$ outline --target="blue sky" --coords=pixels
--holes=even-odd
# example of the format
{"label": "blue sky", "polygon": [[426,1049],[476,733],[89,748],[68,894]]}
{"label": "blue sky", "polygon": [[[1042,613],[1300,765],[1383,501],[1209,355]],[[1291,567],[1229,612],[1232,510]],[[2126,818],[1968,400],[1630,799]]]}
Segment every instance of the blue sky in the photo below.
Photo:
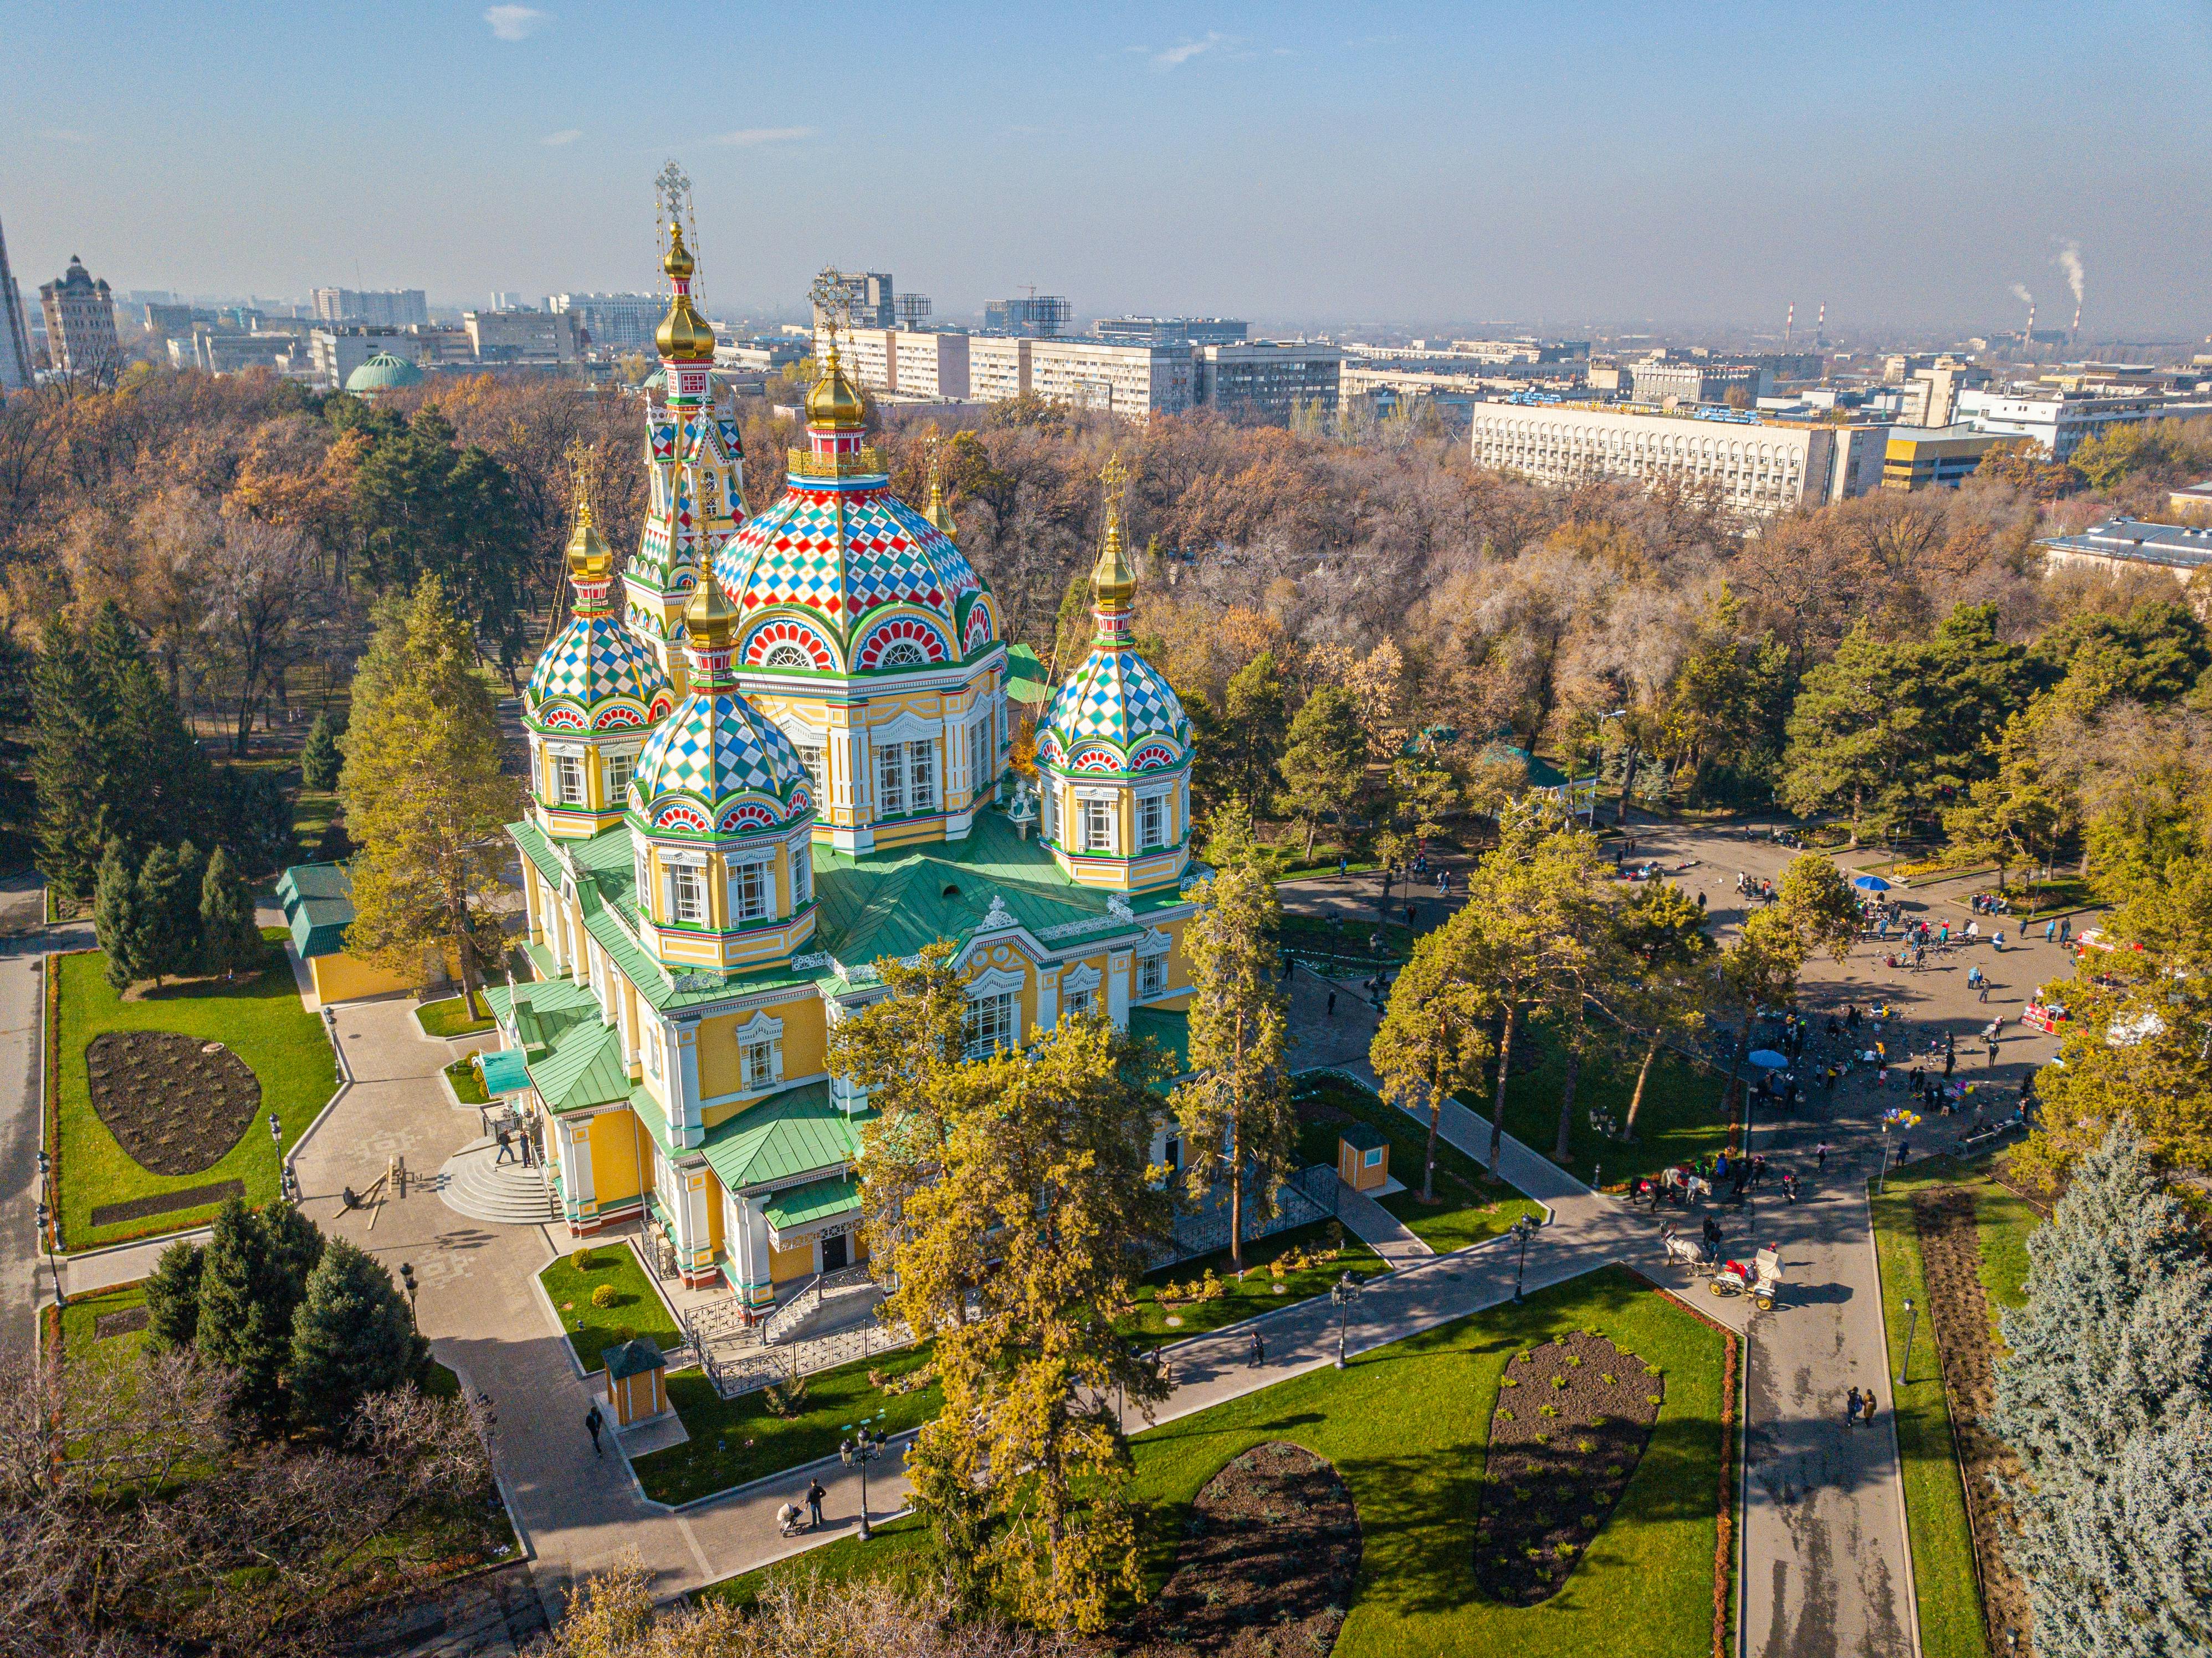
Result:
{"label": "blue sky", "polygon": [[2212,320],[2212,3],[1660,3],[794,6],[588,4],[118,4],[100,12],[0,0],[0,223],[27,290],[76,252],[118,287],[298,295],[320,282],[425,286],[435,301],[482,303],[489,291],[653,286],[652,176],[673,155],[696,180],[704,282],[715,309],[796,302],[822,264],[889,270],[952,315],[1028,284],[1070,296],[1079,312],[1215,312],[1279,322],[1579,320],[1778,324],[1793,299],[1802,326],[1824,299],[1834,328],[2018,326],[2021,282],[2057,325],[2072,312],[2059,253],[2077,242],[2087,279],[2087,332],[2203,336]]}

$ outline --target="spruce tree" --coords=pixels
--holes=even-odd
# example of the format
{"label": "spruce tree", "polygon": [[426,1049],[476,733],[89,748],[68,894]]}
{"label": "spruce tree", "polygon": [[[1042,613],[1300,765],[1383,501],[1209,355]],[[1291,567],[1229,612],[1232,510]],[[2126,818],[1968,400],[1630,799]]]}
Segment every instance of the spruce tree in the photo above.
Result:
{"label": "spruce tree", "polygon": [[2143,1543],[2125,1528],[2153,1510],[2172,1467],[2152,1467],[2161,1457],[2203,1455],[2198,1434],[2212,1412],[2212,1272],[2182,1205],[2172,1196],[2135,1130],[2122,1122],[2081,1162],[2051,1221],[2031,1236],[2027,1307],[2002,1320],[2009,1353],[1999,1363],[1990,1425],[2019,1456],[2022,1479],[2006,1486],[2020,1526],[2008,1547],[2035,1605],[2037,1647],[2045,1658],[2190,1649],[2137,1644],[2135,1636],[2147,1620],[2175,1619],[2204,1630],[2206,1582],[2157,1588],[2171,1562],[2136,1559]]}
{"label": "spruce tree", "polygon": [[63,903],[75,905],[90,898],[110,834],[105,805],[113,707],[88,647],[64,617],[55,617],[45,629],[33,692],[33,747],[32,774],[36,796],[40,868]]}
{"label": "spruce tree", "polygon": [[118,994],[143,975],[139,970],[139,940],[143,926],[137,870],[127,862],[120,842],[110,842],[100,862],[94,902],[94,923],[96,940],[106,958],[105,977]]}
{"label": "spruce tree", "polygon": [[219,846],[209,858],[199,891],[198,909],[202,964],[206,972],[228,975],[258,964],[264,948],[250,893],[226,850]]}
{"label": "spruce tree", "polygon": [[1323,685],[1314,692],[1289,726],[1287,744],[1278,762],[1285,788],[1273,802],[1276,811],[1297,823],[1305,832],[1305,855],[1310,858],[1320,823],[1331,817],[1342,824],[1365,790],[1368,743],[1356,699],[1340,686]]}
{"label": "spruce tree", "polygon": [[290,1359],[293,1321],[323,1243],[319,1233],[290,1204],[280,1202],[258,1212],[234,1197],[219,1211],[205,1248],[196,1343],[201,1357],[239,1373],[238,1411],[272,1431],[285,1418],[283,1381]]}
{"label": "spruce tree", "polygon": [[195,1345],[199,1320],[200,1290],[204,1254],[202,1245],[181,1240],[162,1252],[145,1284],[149,1340],[160,1348],[183,1348]]}
{"label": "spruce tree", "polygon": [[320,791],[337,788],[344,758],[337,740],[343,727],[327,708],[319,714],[310,730],[302,755],[302,777],[306,787]]}
{"label": "spruce tree", "polygon": [[157,847],[149,853],[138,875],[137,923],[131,933],[130,965],[137,977],[151,977],[158,987],[165,977],[189,974],[196,969],[202,957],[199,917],[202,859],[189,841],[176,847]]}
{"label": "spruce tree", "polygon": [[0,632],[0,825],[27,829],[33,822],[37,798],[30,773],[33,713],[34,658],[10,635]]}
{"label": "spruce tree", "polygon": [[345,1239],[332,1239],[306,1282],[304,1297],[295,1315],[290,1363],[292,1402],[295,1420],[333,1430],[350,1417],[366,1394],[390,1390],[419,1376],[428,1356],[428,1344],[415,1333],[410,1312],[385,1266]]}

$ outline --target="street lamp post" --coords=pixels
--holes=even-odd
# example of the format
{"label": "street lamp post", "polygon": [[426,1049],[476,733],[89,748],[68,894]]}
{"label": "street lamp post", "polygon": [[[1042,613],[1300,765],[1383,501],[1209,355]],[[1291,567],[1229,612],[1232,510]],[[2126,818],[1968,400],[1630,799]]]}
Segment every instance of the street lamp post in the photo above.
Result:
{"label": "street lamp post", "polygon": [[403,1262],[400,1270],[401,1279],[410,1304],[410,1327],[420,1328],[416,1313],[416,1301],[417,1282],[410,1263]]}
{"label": "street lamp post", "polygon": [[[842,1460],[847,1466],[859,1467],[861,1480],[860,1515],[857,1536],[863,1542],[872,1538],[867,1485],[867,1464],[883,1455],[885,1440],[880,1430],[872,1430],[865,1420],[857,1429],[848,1424],[843,1430],[853,1436],[841,1442],[839,1452]],[[886,1412],[878,1412],[876,1420],[879,1420]]]}
{"label": "street lamp post", "polygon": [[50,1210],[46,1203],[41,1201],[36,1206],[36,1223],[46,1246],[58,1307],[65,1308],[69,1303],[59,1274],[54,1248]]}
{"label": "street lamp post", "polygon": [[1910,1359],[1917,1322],[1917,1309],[1913,1301],[1909,1297],[1905,1300],[1905,1308],[1908,1315],[1908,1329],[1899,1373],[1894,1380],[1899,1386],[1905,1386],[1910,1366]]}
{"label": "street lamp post", "polygon": [[1340,1313],[1339,1342],[1334,1367],[1341,1370],[1346,1368],[1346,1349],[1349,1309],[1362,1293],[1363,1286],[1352,1271],[1346,1268],[1340,1279],[1331,1289],[1330,1295]]}
{"label": "street lamp post", "polygon": [[1515,1305],[1522,1304],[1527,1248],[1528,1240],[1536,1229],[1535,1224],[1529,1216],[1523,1214],[1515,1224],[1510,1231],[1518,1239],[1519,1246],[1515,1291],[1513,1299]]}

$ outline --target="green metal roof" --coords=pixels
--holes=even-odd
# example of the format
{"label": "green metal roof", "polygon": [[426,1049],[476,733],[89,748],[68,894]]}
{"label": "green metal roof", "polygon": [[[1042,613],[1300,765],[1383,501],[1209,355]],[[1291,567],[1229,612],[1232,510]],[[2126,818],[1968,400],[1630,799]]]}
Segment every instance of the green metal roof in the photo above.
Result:
{"label": "green metal roof", "polygon": [[617,1346],[602,1350],[603,1363],[610,1379],[619,1380],[665,1368],[666,1360],[654,1340],[649,1337],[640,1337]]}
{"label": "green metal roof", "polygon": [[859,1205],[859,1183],[855,1178],[848,1177],[820,1181],[779,1192],[765,1205],[763,1213],[771,1227],[780,1233],[831,1216],[855,1209]]}
{"label": "green metal roof", "polygon": [[1008,678],[1007,693],[1011,699],[1027,704],[1041,704],[1050,700],[1053,689],[1048,683],[1045,667],[1033,649],[1022,643],[1008,646],[1006,653]]}
{"label": "green metal roof", "polygon": [[799,1087],[740,1113],[709,1131],[703,1148],[706,1159],[726,1189],[733,1193],[767,1182],[849,1166],[860,1155],[859,1124],[872,1118],[872,1112],[852,1117],[830,1102],[827,1082]]}
{"label": "green metal roof", "polygon": [[1171,1080],[1191,1075],[1188,1052],[1189,1032],[1188,1015],[1181,1011],[1139,1007],[1129,1010],[1128,1028],[1131,1035],[1150,1039],[1170,1055],[1172,1066]]}
{"label": "green metal roof", "polygon": [[[487,987],[485,995],[496,1019],[504,1025],[514,1026],[521,1048],[531,1052],[554,1042],[580,1023],[600,1019],[599,1005],[590,988],[562,976],[550,976],[530,982]],[[554,973],[550,956],[542,960],[532,957],[541,972]]]}
{"label": "green metal roof", "polygon": [[529,1075],[549,1110],[562,1113],[629,1100],[633,1087],[623,1054],[621,1032],[613,1027],[580,1023],[565,1034],[540,1056],[529,1060]]}
{"label": "green metal roof", "polygon": [[289,867],[280,877],[276,888],[296,951],[303,960],[339,953],[344,949],[345,932],[356,916],[347,867],[341,863],[322,863]]}
{"label": "green metal roof", "polygon": [[1357,1150],[1364,1151],[1386,1146],[1390,1143],[1389,1138],[1380,1130],[1364,1121],[1354,1120],[1340,1126],[1340,1139]]}
{"label": "green metal roof", "polygon": [[479,1067],[486,1092],[495,1096],[526,1090],[533,1085],[524,1054],[516,1050],[501,1050],[479,1054]]}
{"label": "green metal roof", "polygon": [[348,377],[344,389],[350,393],[374,392],[411,386],[422,383],[426,376],[417,364],[389,352],[379,352],[356,367]]}

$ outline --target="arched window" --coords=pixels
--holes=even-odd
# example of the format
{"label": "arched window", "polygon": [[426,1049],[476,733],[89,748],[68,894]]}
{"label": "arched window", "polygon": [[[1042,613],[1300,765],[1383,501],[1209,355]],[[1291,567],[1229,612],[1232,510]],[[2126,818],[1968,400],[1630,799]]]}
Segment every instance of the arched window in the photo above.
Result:
{"label": "arched window", "polygon": [[795,644],[787,642],[777,645],[768,652],[763,659],[763,665],[771,668],[787,668],[811,669],[813,665],[811,658],[804,648]]}
{"label": "arched window", "polygon": [[878,665],[885,667],[923,665],[927,659],[920,645],[910,640],[899,640],[890,643],[884,648],[878,659]]}

